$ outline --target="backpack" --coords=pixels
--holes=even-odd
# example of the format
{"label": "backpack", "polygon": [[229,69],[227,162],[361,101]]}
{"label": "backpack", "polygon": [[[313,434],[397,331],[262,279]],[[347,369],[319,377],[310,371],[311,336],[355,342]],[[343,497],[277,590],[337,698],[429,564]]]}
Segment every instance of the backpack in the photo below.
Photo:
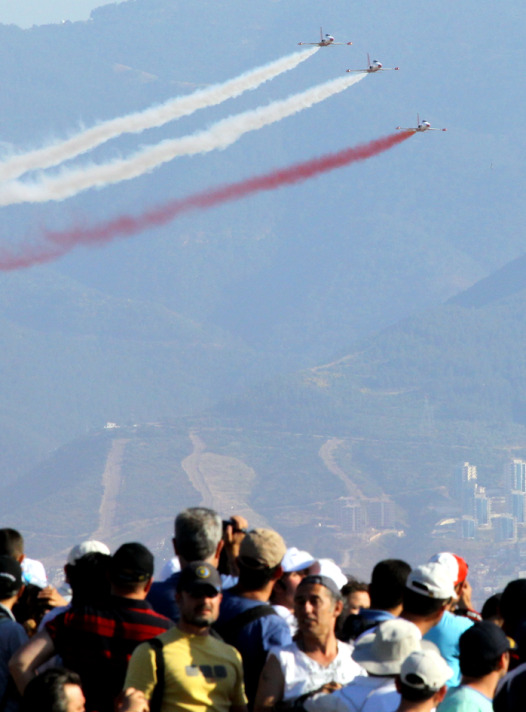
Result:
{"label": "backpack", "polygon": [[250,623],[257,620],[270,615],[278,615],[271,605],[265,603],[250,608],[243,611],[227,621],[219,625],[217,623],[212,627],[222,638],[226,642],[234,646],[243,628]]}

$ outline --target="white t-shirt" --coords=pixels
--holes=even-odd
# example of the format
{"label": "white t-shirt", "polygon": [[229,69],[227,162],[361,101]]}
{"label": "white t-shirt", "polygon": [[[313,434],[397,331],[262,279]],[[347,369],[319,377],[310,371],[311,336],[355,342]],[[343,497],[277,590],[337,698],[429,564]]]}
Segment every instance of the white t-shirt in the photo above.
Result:
{"label": "white t-shirt", "polygon": [[295,642],[281,648],[272,648],[268,655],[274,655],[280,664],[284,680],[284,691],[283,700],[294,699],[302,695],[315,690],[330,682],[336,682],[344,686],[359,675],[366,675],[366,671],[351,658],[352,647],[338,640],[338,652],[335,658],[327,666],[323,666],[308,656],[305,652],[301,651]]}

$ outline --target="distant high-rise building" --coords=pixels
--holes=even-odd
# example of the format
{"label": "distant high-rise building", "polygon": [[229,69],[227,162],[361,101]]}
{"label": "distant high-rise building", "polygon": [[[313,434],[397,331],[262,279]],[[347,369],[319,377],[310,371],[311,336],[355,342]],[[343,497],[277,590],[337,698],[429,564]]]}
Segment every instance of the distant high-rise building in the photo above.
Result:
{"label": "distant high-rise building", "polygon": [[362,532],[365,527],[365,510],[361,503],[355,500],[350,500],[346,498],[341,498],[339,501],[339,518],[342,528],[348,532],[354,532],[352,533]]}
{"label": "distant high-rise building", "polygon": [[517,520],[510,514],[499,514],[501,515],[496,515],[491,518],[491,523],[494,529],[496,542],[513,542],[517,540]]}
{"label": "distant high-rise building", "polygon": [[454,480],[456,494],[460,495],[467,485],[469,489],[470,489],[477,483],[477,467],[468,462],[464,462],[455,469]]}
{"label": "distant high-rise building", "polygon": [[526,523],[526,492],[519,491],[511,492],[510,501],[510,508],[512,516],[515,517],[518,523]]}
{"label": "distant high-rise building", "polygon": [[476,522],[474,517],[467,516],[463,516],[459,521],[460,525],[460,537],[465,540],[474,540],[476,535]]}
{"label": "distant high-rise building", "polygon": [[505,471],[506,483],[509,490],[514,491],[526,492],[526,462],[520,459],[514,459],[505,466]]}
{"label": "distant high-rise building", "polygon": [[487,526],[490,524],[491,510],[491,500],[486,495],[486,488],[477,485],[475,488],[474,497],[474,514],[478,526]]}
{"label": "distant high-rise building", "polygon": [[395,505],[391,500],[385,499],[380,500],[370,500],[366,502],[367,518],[369,526],[379,529],[393,528],[395,520]]}

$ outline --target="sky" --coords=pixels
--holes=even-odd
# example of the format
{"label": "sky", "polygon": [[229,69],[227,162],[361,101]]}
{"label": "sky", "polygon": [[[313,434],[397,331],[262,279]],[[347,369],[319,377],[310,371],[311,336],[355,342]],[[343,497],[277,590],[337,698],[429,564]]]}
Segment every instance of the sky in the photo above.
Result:
{"label": "sky", "polygon": [[15,24],[23,28],[27,28],[34,25],[56,23],[66,20],[75,21],[88,19],[90,13],[94,8],[114,2],[114,0],[0,0],[0,24]]}

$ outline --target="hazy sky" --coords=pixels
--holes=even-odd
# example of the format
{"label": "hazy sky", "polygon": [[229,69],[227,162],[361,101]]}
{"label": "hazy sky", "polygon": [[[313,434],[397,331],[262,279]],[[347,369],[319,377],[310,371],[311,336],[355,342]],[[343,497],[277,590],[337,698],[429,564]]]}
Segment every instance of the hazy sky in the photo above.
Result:
{"label": "hazy sky", "polygon": [[36,24],[46,24],[58,22],[65,19],[73,21],[87,19],[94,8],[116,1],[114,0],[0,0],[0,24],[15,24],[26,28]]}

